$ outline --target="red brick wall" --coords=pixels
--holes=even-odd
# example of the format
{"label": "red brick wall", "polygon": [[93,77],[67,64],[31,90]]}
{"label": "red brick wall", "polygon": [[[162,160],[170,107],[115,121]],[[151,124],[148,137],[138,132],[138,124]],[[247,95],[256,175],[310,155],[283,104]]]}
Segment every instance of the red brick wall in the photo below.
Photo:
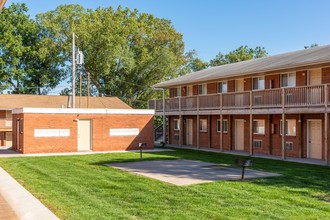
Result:
{"label": "red brick wall", "polygon": [[276,74],[272,75],[266,75],[265,78],[265,89],[271,89],[270,86],[270,82],[272,79],[273,87],[274,88],[280,88],[280,74]]}
{"label": "red brick wall", "polygon": [[213,94],[217,93],[217,83],[211,83],[207,84],[207,94]]}
{"label": "red brick wall", "polygon": [[[207,132],[200,132],[199,135],[199,147],[208,147],[209,135],[210,130],[210,126],[208,126]],[[200,119],[204,119],[208,120],[208,116],[202,115],[201,114]]]}
{"label": "red brick wall", "polygon": [[3,127],[5,126],[6,116],[6,111],[4,110],[0,110],[0,126]]}
{"label": "red brick wall", "polygon": [[[265,134],[253,134],[253,139],[262,140],[262,146],[253,148],[254,154],[260,154],[282,156],[282,137],[280,134],[280,120],[282,119],[282,115],[254,115],[252,119],[260,119],[265,120]],[[323,141],[324,135],[324,114],[301,114],[301,120],[298,114],[287,114],[286,119],[296,119],[296,136],[287,136],[285,141],[293,142],[293,151],[286,150],[286,155],[289,157],[300,157],[307,158],[307,120],[312,119],[317,119],[322,120],[322,158],[325,159],[325,149]],[[223,134],[223,148],[226,150],[235,150],[235,119],[241,119],[245,120],[244,127],[244,151],[249,152],[250,150],[250,120],[249,115],[224,115],[223,118],[228,120],[228,129],[230,129],[230,123],[231,125],[231,130]],[[202,119],[207,119],[210,117],[210,123],[208,128],[208,132],[200,132],[199,141],[200,139],[200,147],[208,147],[209,141],[210,139],[210,147],[220,149],[220,133],[218,133],[216,127],[217,121],[221,117],[218,115],[212,115],[210,116],[204,115],[199,117]],[[193,146],[197,146],[197,116],[183,116],[184,119],[193,119]],[[179,134],[179,131],[173,131],[173,125],[171,125],[171,144],[180,144],[173,141],[173,134]],[[183,144],[186,144],[186,136],[185,125],[183,128]],[[172,116],[170,121],[179,117]],[[272,123],[275,128],[272,134]],[[229,120],[231,116],[231,121]]]}
{"label": "red brick wall", "polygon": [[[253,120],[259,120],[257,119],[264,120],[265,122],[265,134],[253,134],[253,140],[261,140],[262,142],[261,147],[254,147],[253,149],[254,153],[259,154],[269,154],[269,148],[270,128],[269,130],[270,122],[270,118],[267,116],[269,115],[254,115],[253,118]],[[248,147],[250,144],[251,143],[248,143]],[[249,129],[248,130],[249,132]]]}
{"label": "red brick wall", "polygon": [[235,92],[235,80],[230,80],[227,82],[228,86],[227,84],[228,88],[228,92]]}
{"label": "red brick wall", "polygon": [[296,72],[296,86],[303,86],[307,85],[307,71],[300,71]]}
{"label": "red brick wall", "polygon": [[187,94],[187,87],[185,86],[183,87],[181,87],[181,96],[186,96]]}
{"label": "red brick wall", "polygon": [[[179,119],[179,117],[177,116],[169,116],[169,127],[170,125],[169,134],[169,142],[170,144],[179,145],[179,140],[177,140],[176,141],[175,136],[180,135],[180,131],[178,130],[174,130],[174,121],[175,119]],[[182,129],[181,127],[180,129]]]}
{"label": "red brick wall", "polygon": [[[212,115],[214,116],[211,116],[211,148],[215,148],[220,149],[220,137],[221,133],[218,133],[217,130],[217,120],[220,120],[220,116],[216,115]],[[223,133],[223,148],[225,149],[228,145],[229,138],[228,137],[228,133],[226,132],[227,133]],[[228,116],[223,116],[223,120],[228,120]]]}
{"label": "red brick wall", "polygon": [[[24,140],[24,146],[22,141],[20,146],[23,146],[23,153],[61,152],[77,152],[77,123],[76,119],[90,119],[92,124],[92,151],[124,150],[137,149],[138,142],[146,142],[147,146],[146,149],[152,149],[154,140],[153,131],[153,115],[93,115],[57,114],[21,114],[19,115],[14,115],[14,121],[18,118],[24,118],[24,131],[22,135]],[[70,137],[46,137],[38,138],[34,137],[34,129],[41,129],[43,128],[70,129]],[[140,132],[138,136],[120,136],[116,137],[108,135],[110,128],[139,128]],[[16,138],[14,134],[13,146],[16,150]],[[14,129],[16,129],[16,123],[14,123]]]}
{"label": "red brick wall", "polygon": [[330,83],[330,67],[326,67],[328,68],[322,68],[322,84],[325,84]]}
{"label": "red brick wall", "polygon": [[172,98],[174,97],[174,88],[170,88],[169,91],[169,97]]}
{"label": "red brick wall", "polygon": [[193,85],[193,95],[198,95],[198,85]]}
{"label": "red brick wall", "polygon": [[245,78],[244,81],[244,91],[251,91],[252,89],[252,78]]}
{"label": "red brick wall", "polygon": [[[307,156],[307,141],[308,120],[313,119],[317,119],[322,120],[322,142],[321,140],[322,146],[322,160],[325,160],[325,153],[324,138],[324,115],[322,114],[306,114],[302,116],[302,120],[303,124],[302,129],[303,136],[302,134],[303,139],[302,144],[302,149],[303,147],[302,154],[303,158],[306,158]],[[329,128],[329,125],[328,126]]]}
{"label": "red brick wall", "polygon": [[187,132],[186,127],[186,120],[188,119],[192,119],[193,121],[193,146],[197,146],[197,139],[195,134],[197,134],[197,116],[183,116],[184,124],[182,130],[183,128],[183,145],[186,145],[187,143],[186,137],[187,133],[185,132]]}

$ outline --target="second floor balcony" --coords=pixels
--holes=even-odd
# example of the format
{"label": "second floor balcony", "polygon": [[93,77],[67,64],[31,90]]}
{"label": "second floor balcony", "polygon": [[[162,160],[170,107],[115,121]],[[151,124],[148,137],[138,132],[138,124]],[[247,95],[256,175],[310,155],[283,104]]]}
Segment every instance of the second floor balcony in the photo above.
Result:
{"label": "second floor balcony", "polygon": [[[284,88],[261,90],[214,94],[169,98],[164,100],[165,106],[164,111],[171,114],[190,112],[213,112],[221,110],[225,113],[235,112],[239,111],[245,114],[249,113],[250,111],[276,113],[281,113],[284,109],[289,111],[290,110],[294,113],[305,113],[312,112],[321,113],[326,111],[328,104],[329,106],[330,89],[328,84],[322,84],[324,85],[307,86]],[[149,100],[149,109],[156,109],[156,114],[163,112],[163,100]]]}

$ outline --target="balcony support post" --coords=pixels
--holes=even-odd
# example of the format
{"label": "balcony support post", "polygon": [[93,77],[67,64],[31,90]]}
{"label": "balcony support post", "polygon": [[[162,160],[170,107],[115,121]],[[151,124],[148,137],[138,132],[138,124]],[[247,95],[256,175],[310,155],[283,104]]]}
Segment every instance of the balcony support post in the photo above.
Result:
{"label": "balcony support post", "polygon": [[220,131],[220,151],[223,152],[223,122],[222,107],[222,94],[220,94],[220,129],[219,127]]}
{"label": "balcony support post", "polygon": [[324,121],[324,141],[325,155],[325,159],[328,166],[329,166],[329,149],[328,136],[329,138],[328,129],[329,123],[328,119],[328,115],[327,110],[329,98],[328,95],[328,85],[324,85],[324,104],[325,108]]}
{"label": "balcony support post", "polygon": [[283,87],[282,89],[282,159],[285,160],[286,160],[286,132],[287,134],[286,127],[286,116],[284,111],[285,109],[285,91]]}
{"label": "balcony support post", "polygon": [[197,96],[197,124],[196,122],[197,126],[197,130],[196,128],[197,134],[197,138],[196,136],[197,144],[197,148],[200,148],[200,142],[199,144],[200,140],[200,123],[199,108],[199,96]]}
{"label": "balcony support post", "polygon": [[207,121],[208,125],[207,124],[208,128],[208,132],[207,130],[208,134],[208,148],[211,148],[211,136],[212,132],[211,121],[212,118],[211,115],[208,115],[208,123]]}
{"label": "balcony support post", "polygon": [[249,96],[250,100],[250,121],[249,125],[250,129],[249,127],[250,135],[250,151],[249,153],[251,157],[253,154],[253,122],[252,107],[252,92],[251,90],[249,94],[250,98]]}
{"label": "balcony support post", "polygon": [[[183,119],[181,111],[181,97],[179,97],[179,121],[180,125],[179,136],[179,146],[182,147],[183,141]],[[181,91],[181,86],[180,88],[180,93]]]}
{"label": "balcony support post", "polygon": [[[165,108],[165,90],[163,87],[162,92],[162,101],[163,113],[162,111],[163,115],[163,143],[166,144],[166,123]],[[155,105],[156,107],[156,103],[155,101]]]}
{"label": "balcony support post", "polygon": [[302,158],[303,156],[303,136],[302,131],[303,131],[302,127],[303,123],[302,118],[302,114],[299,114],[298,117],[298,124],[297,128],[298,138],[299,156],[299,158]]}
{"label": "balcony support post", "polygon": [[268,150],[268,154],[271,155],[272,155],[272,125],[271,116],[269,113],[267,116],[267,126],[268,124],[266,135],[267,144]]}

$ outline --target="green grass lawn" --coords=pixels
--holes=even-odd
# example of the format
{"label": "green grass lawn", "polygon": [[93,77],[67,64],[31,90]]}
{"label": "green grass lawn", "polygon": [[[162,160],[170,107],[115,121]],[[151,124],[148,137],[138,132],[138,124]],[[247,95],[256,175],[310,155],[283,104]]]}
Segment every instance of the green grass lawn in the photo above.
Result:
{"label": "green grass lawn", "polygon": [[[189,186],[177,186],[118,170],[104,165],[105,163],[135,161],[139,158],[139,153],[116,153],[81,156],[29,157],[0,159],[0,165],[56,214],[60,219],[330,219],[330,167],[294,163],[264,159],[254,159],[254,169],[282,174],[284,176],[243,181],[220,181]],[[189,159],[222,164],[234,165],[234,160],[237,156],[189,150],[178,150],[170,152],[144,153],[145,160],[169,159]]]}

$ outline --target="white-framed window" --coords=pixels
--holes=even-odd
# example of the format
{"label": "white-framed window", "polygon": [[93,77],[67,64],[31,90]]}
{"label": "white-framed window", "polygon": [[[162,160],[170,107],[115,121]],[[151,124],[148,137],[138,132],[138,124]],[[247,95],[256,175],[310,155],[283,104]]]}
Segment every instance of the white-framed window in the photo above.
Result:
{"label": "white-framed window", "polygon": [[189,96],[193,96],[193,87],[194,86],[190,85],[186,87],[186,95]]}
{"label": "white-framed window", "polygon": [[259,77],[255,77],[252,79],[253,83],[252,81],[253,85],[253,90],[261,90],[265,89],[265,80],[263,76]]}
{"label": "white-framed window", "polygon": [[[288,136],[296,136],[296,120],[294,119],[287,119],[285,124],[286,134]],[[280,135],[282,135],[282,119],[280,122]]]}
{"label": "white-framed window", "polygon": [[221,126],[220,123],[221,125],[220,120],[219,118],[217,121],[217,132],[220,133],[221,131],[221,127],[223,128],[222,129],[223,133],[227,133],[228,131],[228,123],[227,119],[223,120],[222,122],[222,126]]}
{"label": "white-framed window", "polygon": [[288,73],[284,74],[281,74],[281,87],[295,87],[296,85],[296,73]]}
{"label": "white-framed window", "polygon": [[223,81],[225,82],[218,82],[217,85],[217,92],[220,93],[226,93],[228,90],[227,81]]}
{"label": "white-framed window", "polygon": [[201,133],[202,132],[207,132],[208,128],[207,123],[207,119],[200,119],[199,128]]}
{"label": "white-framed window", "polygon": [[181,87],[177,87],[173,89],[173,96],[176,97],[180,97],[181,95]]}
{"label": "white-framed window", "polygon": [[253,120],[253,133],[256,134],[265,134],[265,120]]}
{"label": "white-framed window", "polygon": [[178,119],[174,119],[174,130],[180,130],[180,120]]}
{"label": "white-framed window", "polygon": [[198,87],[198,94],[201,95],[206,95],[207,93],[207,84],[199,84]]}

